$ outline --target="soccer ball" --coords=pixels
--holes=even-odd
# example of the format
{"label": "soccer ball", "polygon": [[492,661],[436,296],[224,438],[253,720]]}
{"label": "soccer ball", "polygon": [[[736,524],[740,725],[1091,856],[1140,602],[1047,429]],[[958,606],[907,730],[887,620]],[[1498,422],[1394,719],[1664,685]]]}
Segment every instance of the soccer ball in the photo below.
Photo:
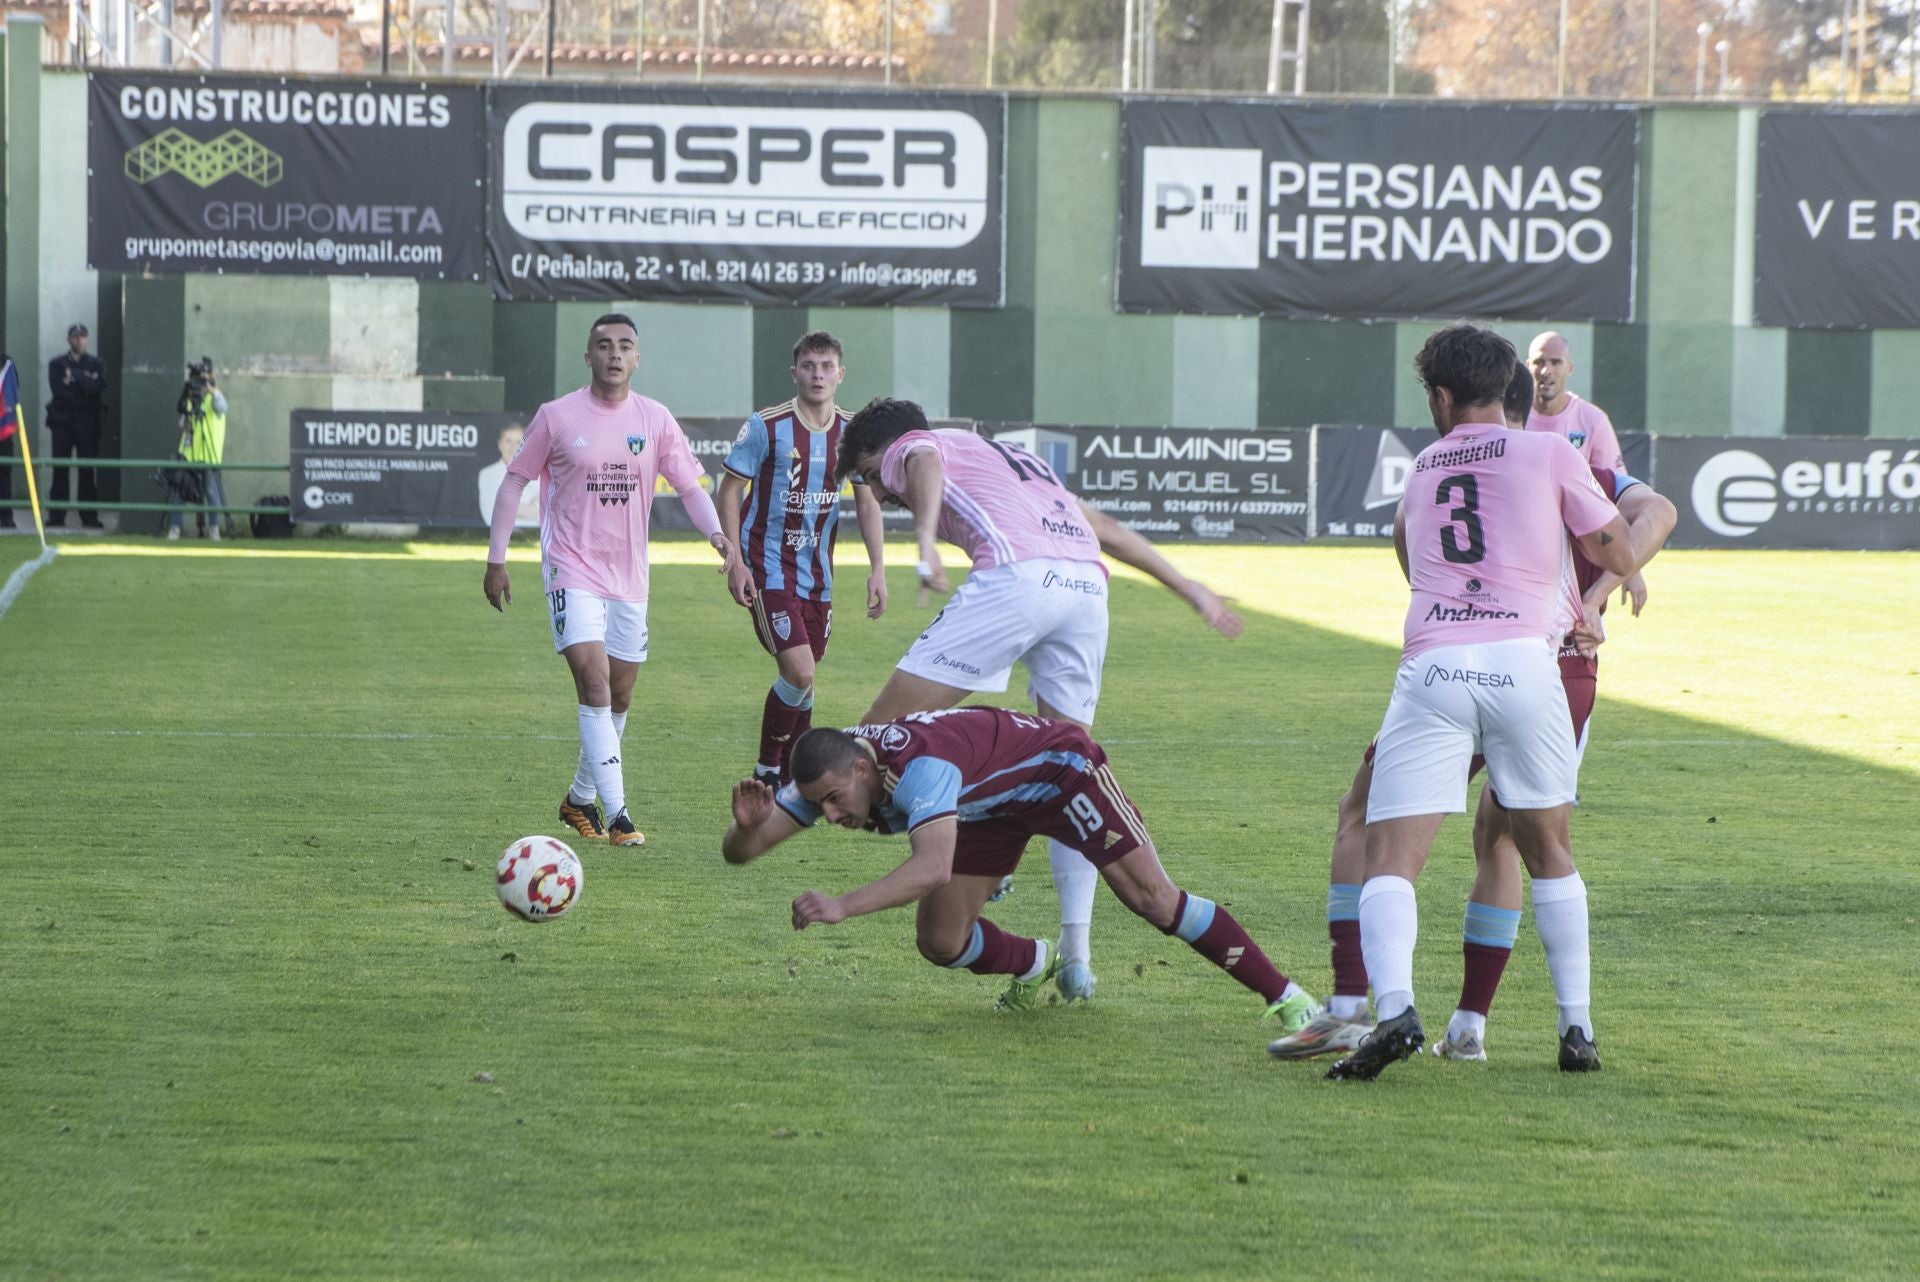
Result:
{"label": "soccer ball", "polygon": [[496,869],[496,888],[504,907],[519,918],[532,922],[547,921],[565,914],[579,899],[584,881],[582,866],[576,854],[565,844],[548,836],[531,836],[513,842],[499,858]]}

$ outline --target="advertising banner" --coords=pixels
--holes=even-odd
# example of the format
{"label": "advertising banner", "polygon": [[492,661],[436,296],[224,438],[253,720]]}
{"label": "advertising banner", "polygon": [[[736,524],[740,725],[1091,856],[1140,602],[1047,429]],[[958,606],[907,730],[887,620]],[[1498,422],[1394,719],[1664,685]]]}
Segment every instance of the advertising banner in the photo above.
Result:
{"label": "advertising banner", "polygon": [[1669,547],[1920,549],[1920,440],[1813,437],[1746,438],[1661,436],[1657,446],[1655,486],[1674,502],[1680,516]]}
{"label": "advertising banner", "polygon": [[1756,324],[1787,327],[1920,328],[1920,130],[1910,114],[1763,112],[1758,123],[1754,316]]}
{"label": "advertising banner", "polygon": [[1078,427],[1000,424],[985,429],[994,439],[1018,446],[1047,463],[1077,496],[1156,542],[1214,541],[1246,543],[1303,541],[1310,533],[1310,432],[1293,430]]}
{"label": "advertising banner", "polygon": [[1116,301],[1120,310],[1368,318],[1447,316],[1628,321],[1634,317],[1638,114],[1619,108],[1135,101],[1122,106],[1123,177]]}
{"label": "advertising banner", "polygon": [[383,275],[432,280],[478,281],[482,273],[483,125],[480,89],[395,82],[98,73],[89,76],[89,267],[103,271]]}
{"label": "advertising banner", "polygon": [[1005,98],[998,95],[573,87],[500,85],[487,92],[492,199],[486,235],[496,296],[533,299],[725,300],[757,303],[996,307],[1002,300]]}
{"label": "advertising banner", "polygon": [[[493,503],[509,462],[520,447],[530,415],[507,412],[444,413],[302,409],[290,413],[290,472],[292,520],[333,524],[388,523],[477,528],[489,526]],[[539,484],[536,480],[523,491],[516,527],[538,528]]]}

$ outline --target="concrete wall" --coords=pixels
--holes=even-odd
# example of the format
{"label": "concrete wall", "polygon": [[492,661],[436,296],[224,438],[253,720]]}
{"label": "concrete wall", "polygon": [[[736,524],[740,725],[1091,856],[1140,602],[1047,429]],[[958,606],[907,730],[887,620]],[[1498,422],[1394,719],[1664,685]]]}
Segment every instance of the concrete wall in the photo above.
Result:
{"label": "concrete wall", "polygon": [[[996,310],[792,308],[656,303],[500,304],[480,285],[342,278],[97,276],[86,267],[84,166],[73,162],[86,131],[83,78],[37,66],[38,32],[20,23],[0,62],[6,74],[5,339],[23,367],[28,422],[40,422],[40,373],[72,320],[88,322],[116,386],[116,444],[128,457],[171,454],[174,404],[188,359],[213,355],[232,406],[231,459],[284,460],[288,411],[297,407],[475,409],[531,405],[581,384],[587,324],[605,309],[631,312],[642,334],[641,387],[687,416],[734,415],[787,398],[790,344],[808,328],[832,329],[847,346],[846,405],[886,392],[920,399],[934,415],[1055,422],[1229,426],[1425,422],[1424,400],[1409,371],[1412,354],[1436,319],[1375,324],[1271,318],[1118,315],[1112,307],[1119,169],[1117,101],[1097,98],[1015,98],[1009,106],[1006,307]],[[1548,326],[1568,335],[1576,364],[1572,386],[1609,410],[1619,427],[1673,433],[1914,435],[1920,394],[1920,332],[1771,331],[1751,324],[1755,109],[1673,106],[1645,112],[1642,135],[1638,322],[1627,326],[1557,320],[1499,324],[1518,345]],[[281,477],[231,475],[228,491],[238,500],[285,489]],[[126,497],[153,497],[150,485],[130,476]]]}

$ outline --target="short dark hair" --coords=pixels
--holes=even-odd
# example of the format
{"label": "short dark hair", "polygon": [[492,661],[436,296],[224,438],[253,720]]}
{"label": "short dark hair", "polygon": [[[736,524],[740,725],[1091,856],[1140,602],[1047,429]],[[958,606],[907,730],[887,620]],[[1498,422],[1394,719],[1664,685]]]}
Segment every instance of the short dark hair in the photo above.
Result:
{"label": "short dark hair", "polygon": [[1423,385],[1431,389],[1444,388],[1450,393],[1456,408],[1502,403],[1519,359],[1511,342],[1487,327],[1462,322],[1442,327],[1431,335],[1415,357],[1414,367]]}
{"label": "short dark hair", "polygon": [[813,728],[801,735],[795,742],[789,755],[789,767],[793,782],[798,785],[810,785],[827,775],[842,772],[862,756],[857,738],[843,731],[826,728]]}
{"label": "short dark hair", "polygon": [[1516,361],[1515,371],[1505,393],[1503,401],[1503,414],[1509,420],[1524,424],[1529,417],[1534,394],[1534,379],[1525,361]]}
{"label": "short dark hair", "polygon": [[593,330],[610,325],[624,325],[635,330],[637,335],[637,326],[630,316],[623,313],[614,312],[600,315],[592,324],[589,329],[590,336]]}
{"label": "short dark hair", "polygon": [[859,460],[871,454],[884,451],[891,443],[910,431],[928,429],[928,421],[922,407],[912,401],[881,397],[872,400],[850,419],[839,440],[835,484],[839,484],[852,474]]}
{"label": "short dark hair", "polygon": [[828,331],[812,331],[803,335],[795,344],[793,350],[793,363],[797,363],[803,353],[831,351],[844,363],[844,351],[840,341]]}

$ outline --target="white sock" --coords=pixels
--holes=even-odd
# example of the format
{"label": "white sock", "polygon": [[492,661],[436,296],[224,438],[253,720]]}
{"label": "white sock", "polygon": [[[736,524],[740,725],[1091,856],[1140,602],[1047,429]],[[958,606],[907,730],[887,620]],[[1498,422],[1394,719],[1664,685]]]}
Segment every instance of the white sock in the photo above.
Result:
{"label": "white sock", "polygon": [[576,771],[573,781],[569,788],[569,799],[581,805],[591,804],[596,794],[592,762],[586,749],[583,736],[583,744],[577,760]]}
{"label": "white sock", "polygon": [[1480,1013],[1456,1009],[1450,1019],[1446,1034],[1447,1041],[1456,1042],[1465,1035],[1470,1034],[1484,1041],[1487,1016]]}
{"label": "white sock", "polygon": [[1015,977],[1020,983],[1032,982],[1045,973],[1049,958],[1049,944],[1044,940],[1036,940],[1036,950],[1035,961],[1031,969],[1025,973]]}
{"label": "white sock", "polygon": [[628,713],[624,711],[612,714],[612,721],[614,732],[617,738],[623,741],[628,717]]}
{"label": "white sock", "polygon": [[1352,1022],[1364,1020],[1368,1013],[1368,1005],[1366,996],[1334,995],[1329,998],[1327,1003],[1329,1012],[1338,1018]]}
{"label": "white sock", "polygon": [[1412,964],[1418,926],[1417,903],[1412,882],[1398,876],[1381,876],[1368,879],[1361,890],[1359,906],[1363,954],[1375,1000],[1376,1015],[1381,1021],[1393,1019],[1414,1004]]}
{"label": "white sock", "polygon": [[1536,928],[1542,942],[1559,1009],[1558,1031],[1562,1034],[1575,1025],[1583,1028],[1591,1041],[1595,1036],[1590,1017],[1590,962],[1587,890],[1579,873],[1560,878],[1533,880],[1532,901]]}
{"label": "white sock", "polygon": [[1048,844],[1050,866],[1059,901],[1061,918],[1060,953],[1063,963],[1090,963],[1090,926],[1093,901],[1100,878],[1098,872],[1081,853],[1051,838]]}
{"label": "white sock", "polygon": [[608,822],[619,815],[625,806],[619,742],[610,708],[577,705],[583,755],[591,771],[594,786]]}

